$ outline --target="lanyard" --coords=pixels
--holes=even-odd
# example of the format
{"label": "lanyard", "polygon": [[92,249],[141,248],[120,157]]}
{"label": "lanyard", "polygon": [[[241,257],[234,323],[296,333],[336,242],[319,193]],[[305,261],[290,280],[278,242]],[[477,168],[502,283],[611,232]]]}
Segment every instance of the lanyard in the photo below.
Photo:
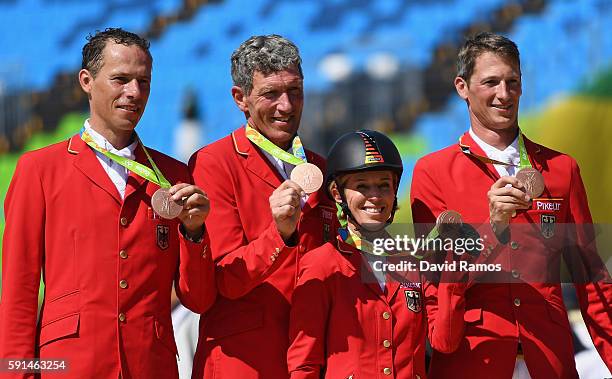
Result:
{"label": "lanyard", "polygon": [[[507,162],[499,161],[488,157],[479,155],[474,153],[470,150],[470,146],[462,144],[462,135],[459,139],[459,145],[463,153],[470,155],[474,157],[484,163],[496,164],[500,165],[509,166],[515,166],[517,165]],[[528,167],[532,167],[525,147],[524,140],[522,133],[519,128],[518,142],[520,162],[518,166],[519,170]]]}
{"label": "lanyard", "polygon": [[246,126],[246,137],[257,146],[274,157],[292,165],[296,166],[306,162],[307,160],[300,138],[296,135],[293,140],[292,147],[293,154],[287,152],[274,144],[258,131],[248,124]]}
{"label": "lanyard", "polygon": [[149,181],[158,185],[162,188],[169,188],[172,186],[169,182],[163,175],[152,159],[147,150],[136,133],[135,134],[136,139],[146,154],[147,158],[153,169],[133,160],[117,155],[98,145],[87,131],[83,128],[81,132],[81,139],[88,145],[95,150],[101,153],[110,159],[116,162],[135,174]]}

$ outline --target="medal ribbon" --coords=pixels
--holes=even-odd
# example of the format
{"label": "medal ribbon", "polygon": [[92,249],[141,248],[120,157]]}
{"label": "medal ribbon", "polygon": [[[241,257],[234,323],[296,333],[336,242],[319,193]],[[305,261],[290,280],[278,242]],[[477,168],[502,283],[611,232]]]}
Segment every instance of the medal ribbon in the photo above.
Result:
{"label": "medal ribbon", "polygon": [[115,154],[104,148],[98,145],[83,127],[81,134],[81,139],[89,146],[127,169],[137,175],[149,181],[158,185],[162,188],[170,188],[171,186],[170,182],[166,179],[156,165],[145,147],[136,133],[135,134],[136,139],[146,154],[148,160],[152,167],[152,169],[138,162]]}
{"label": "medal ribbon", "polygon": [[[478,155],[474,153],[470,150],[470,146],[462,144],[462,135],[459,139],[459,145],[463,153],[470,155],[474,157],[484,163],[496,164],[500,165],[509,166],[513,166],[517,167],[515,164],[507,162],[500,161],[484,156]],[[520,162],[518,166],[519,170],[528,167],[532,167],[525,147],[524,140],[522,133],[519,128],[518,140],[519,154],[520,158]]]}
{"label": "medal ribbon", "polygon": [[292,148],[293,154],[287,152],[274,144],[258,131],[252,127],[247,122],[246,129],[246,137],[257,146],[271,155],[285,162],[296,166],[303,163],[307,162],[305,151],[298,135],[295,136],[292,143]]}

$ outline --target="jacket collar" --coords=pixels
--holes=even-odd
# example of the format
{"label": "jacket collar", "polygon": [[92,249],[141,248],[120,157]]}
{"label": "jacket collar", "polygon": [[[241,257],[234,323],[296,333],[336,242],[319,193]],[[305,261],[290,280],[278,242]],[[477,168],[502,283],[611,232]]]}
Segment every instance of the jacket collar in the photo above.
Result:
{"label": "jacket collar", "polygon": [[245,167],[255,175],[263,180],[275,189],[281,184],[283,179],[269,161],[257,147],[246,137],[245,129],[244,125],[231,134],[236,153],[244,157],[245,159]]}
{"label": "jacket collar", "polygon": [[[525,145],[530,161],[533,167],[542,172],[542,163],[540,160],[541,147],[530,140],[523,134]],[[464,149],[469,149],[474,154],[486,157],[487,156],[483,149],[474,141],[469,132],[465,132],[459,139],[459,149],[463,152]],[[485,163],[473,158],[472,160],[483,167],[486,167],[495,178],[495,180],[499,179],[499,175],[493,164],[489,163]]]}
{"label": "jacket collar", "polygon": [[[259,148],[252,143],[246,136],[246,130],[244,125],[232,132],[231,136],[235,152],[245,158],[245,167],[255,175],[263,180],[274,188],[277,188],[284,180],[271,163],[264,155]],[[320,190],[310,195],[302,210],[305,213],[312,209],[316,208],[320,203],[324,203],[326,199],[326,195],[323,186]],[[308,150],[305,150],[307,160],[312,163],[316,161],[315,154]]]}
{"label": "jacket collar", "polygon": [[[69,154],[75,155],[74,165],[84,175],[96,185],[106,192],[119,204],[123,202],[117,189],[112,181],[101,165],[94,151],[81,139],[79,133],[69,138],[67,149]],[[126,199],[146,182],[145,179],[131,172],[128,177],[125,194]],[[148,161],[141,145],[138,145],[135,151],[135,161],[149,166]]]}
{"label": "jacket collar", "polygon": [[384,301],[390,302],[397,292],[397,291],[400,286],[399,278],[394,276],[386,275],[385,282],[386,294],[381,288],[377,280],[374,276],[372,269],[363,253],[352,245],[346,243],[337,235],[336,242],[336,249],[342,254],[348,268],[360,275],[363,284]]}

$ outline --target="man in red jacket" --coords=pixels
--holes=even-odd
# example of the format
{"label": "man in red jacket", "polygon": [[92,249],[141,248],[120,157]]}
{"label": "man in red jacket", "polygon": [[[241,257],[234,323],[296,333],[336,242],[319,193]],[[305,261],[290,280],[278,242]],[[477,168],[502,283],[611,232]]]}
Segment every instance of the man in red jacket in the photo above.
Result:
{"label": "man in red jacket", "polygon": [[[15,360],[40,359],[39,368],[63,368],[61,378],[178,378],[175,346],[170,315],[171,292],[173,283],[179,298],[191,308],[203,313],[215,299],[214,270],[204,223],[209,211],[209,202],[203,191],[190,183],[189,171],[185,165],[143,145],[134,130],[145,109],[150,90],[152,60],[148,42],[135,34],[119,29],[108,29],[90,37],[83,49],[83,63],[78,80],[89,98],[91,117],[86,121],[82,132],[65,141],[22,155],[5,200],[6,227],[3,242],[2,271],[2,295],[0,303],[0,357],[2,376],[18,378],[33,377],[35,371],[17,369]],[[37,326],[38,292],[41,273],[45,286],[44,299]],[[42,370],[42,378],[55,372]],[[160,201],[161,207],[156,207],[154,196]],[[168,219],[162,219],[153,208]]]}
{"label": "man in red jacket", "polygon": [[321,189],[305,196],[305,189],[289,179],[300,164],[314,164],[324,171],[324,159],[309,151],[303,149],[298,134],[303,103],[303,77],[298,49],[293,43],[278,35],[249,37],[232,55],[233,100],[245,116],[247,123],[224,138],[196,152],[189,162],[195,182],[207,192],[213,205],[207,224],[212,240],[219,296],[211,309],[201,317],[199,342],[194,360],[193,378],[225,376],[229,378],[288,378],[287,363],[289,303],[296,281],[299,261],[306,252],[333,238],[337,227],[334,205]]}
{"label": "man in red jacket", "polygon": [[487,247],[481,252],[493,262],[500,263],[503,273],[485,273],[466,291],[465,336],[457,351],[449,354],[434,352],[430,369],[431,378],[511,378],[513,373],[534,378],[576,378],[571,332],[559,282],[560,259],[562,254],[574,272],[589,271],[590,276],[573,278],[582,313],[594,343],[608,367],[612,368],[612,286],[609,275],[597,255],[586,194],[577,163],[570,157],[530,141],[520,132],[517,118],[521,91],[521,74],[518,48],[511,40],[491,33],[481,33],[467,41],[460,51],[455,85],[458,93],[467,103],[472,127],[458,143],[419,160],[414,171],[411,194],[414,223],[433,223],[441,212],[448,209],[458,211],[466,222],[476,225]]}

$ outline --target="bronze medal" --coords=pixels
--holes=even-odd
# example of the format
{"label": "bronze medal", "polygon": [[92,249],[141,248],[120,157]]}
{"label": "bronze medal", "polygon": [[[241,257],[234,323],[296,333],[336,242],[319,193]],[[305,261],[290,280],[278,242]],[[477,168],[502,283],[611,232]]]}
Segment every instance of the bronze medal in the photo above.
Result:
{"label": "bronze medal", "polygon": [[463,224],[461,215],[457,212],[453,210],[446,210],[440,213],[436,221],[436,226],[439,231],[439,235],[443,238],[456,238],[459,236],[459,232],[462,225]]}
{"label": "bronze medal", "polygon": [[160,188],[155,192],[151,198],[151,205],[154,211],[161,217],[167,219],[173,219],[177,217],[181,212],[183,208],[183,205],[174,201],[170,199],[171,196],[167,188]]}
{"label": "bronze medal", "polygon": [[458,212],[451,210],[446,210],[442,212],[441,212],[438,217],[436,221],[436,223],[438,226],[442,224],[461,224],[462,222],[462,217]]}
{"label": "bronze medal", "polygon": [[298,164],[292,171],[291,174],[291,180],[295,182],[308,194],[316,192],[321,186],[323,182],[323,176],[321,171],[316,165],[309,163]]}
{"label": "bronze medal", "polygon": [[540,197],[539,196],[543,193],[545,185],[543,175],[539,171],[534,168],[530,167],[526,167],[521,169],[517,172],[516,177],[523,185],[527,194],[529,195],[531,199]]}

